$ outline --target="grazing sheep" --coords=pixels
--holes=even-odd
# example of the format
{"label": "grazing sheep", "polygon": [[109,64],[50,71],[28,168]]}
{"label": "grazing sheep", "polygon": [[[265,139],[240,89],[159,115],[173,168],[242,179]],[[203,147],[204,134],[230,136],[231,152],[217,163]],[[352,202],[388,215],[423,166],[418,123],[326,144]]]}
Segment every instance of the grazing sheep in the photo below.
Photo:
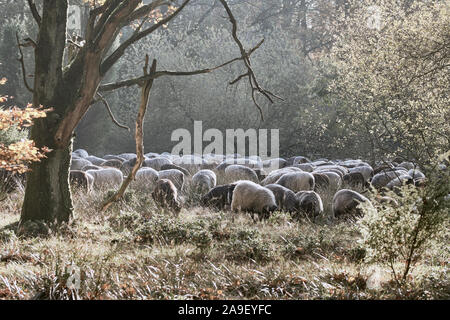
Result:
{"label": "grazing sheep", "polygon": [[252,213],[252,218],[254,219],[253,213],[257,213],[260,219],[264,219],[269,217],[271,213],[277,209],[275,197],[272,191],[251,181],[244,180],[236,182],[236,187],[234,188],[231,208],[233,212],[238,212],[243,211]]}
{"label": "grazing sheep", "polygon": [[337,172],[333,171],[319,171],[319,173],[321,173],[327,176],[330,182],[329,187],[332,190],[337,190],[341,188],[342,182],[342,178]]}
{"label": "grazing sheep", "polygon": [[279,210],[281,210],[292,213],[298,211],[298,200],[295,195],[293,191],[280,185],[276,184],[271,184],[264,186],[268,189],[272,191],[275,197],[276,203]]}
{"label": "grazing sheep", "polygon": [[407,173],[407,172],[403,170],[398,170],[396,171],[391,171],[381,172],[374,175],[371,180],[371,183],[375,188],[380,189],[384,187],[392,180],[402,175],[408,174]]}
{"label": "grazing sheep", "polygon": [[234,182],[240,180],[249,180],[255,182],[259,182],[259,179],[257,175],[254,170],[248,167],[241,165],[231,165],[227,167],[226,167],[224,176],[226,181],[229,182]]}
{"label": "grazing sheep", "polygon": [[306,164],[312,162],[309,159],[303,156],[296,156],[293,161],[293,165],[302,164]]}
{"label": "grazing sheep", "polygon": [[98,189],[109,187],[116,187],[120,186],[123,182],[123,175],[121,171],[115,168],[104,168],[106,169],[94,170],[88,170],[86,173],[90,174],[94,179],[93,186]]}
{"label": "grazing sheep", "polygon": [[101,167],[111,167],[119,169],[121,168],[124,161],[123,161],[116,159],[109,159],[111,160],[107,160],[101,164]]}
{"label": "grazing sheep", "polygon": [[121,167],[120,169],[123,173],[125,175],[129,175],[132,169],[136,163],[137,161],[137,157],[133,158],[132,158],[123,162]]}
{"label": "grazing sheep", "polygon": [[233,194],[236,184],[227,184],[212,188],[206,195],[202,197],[201,202],[202,206],[209,206],[214,207],[220,210],[226,209],[230,207],[232,202]]}
{"label": "grazing sheep", "polygon": [[374,170],[369,166],[364,165],[362,166],[357,166],[353,168],[349,169],[349,173],[357,172],[362,174],[363,177],[365,181],[369,181],[373,176],[374,174]]}
{"label": "grazing sheep", "polygon": [[145,160],[143,165],[146,167],[149,167],[154,169],[158,171],[160,171],[162,166],[164,165],[168,165],[172,164],[172,161],[166,158],[162,157],[158,157],[154,158],[148,159]]}
{"label": "grazing sheep", "polygon": [[[319,194],[313,191],[302,191],[295,194],[298,202],[299,211],[305,214],[310,218],[315,218],[324,212],[322,200]],[[293,217],[299,217],[298,214]]]}
{"label": "grazing sheep", "polygon": [[412,177],[415,180],[420,179],[424,179],[425,177],[425,175],[420,171],[416,169],[411,169],[408,171],[408,175]]}
{"label": "grazing sheep", "polygon": [[91,191],[93,186],[94,180],[93,176],[83,171],[77,170],[71,170],[70,173],[69,180],[71,185],[77,186],[83,188],[86,192],[90,192]]}
{"label": "grazing sheep", "polygon": [[197,191],[202,193],[207,192],[211,189],[216,186],[216,182],[217,180],[216,175],[213,171],[209,170],[199,170],[192,178],[192,184]]}
{"label": "grazing sheep", "polygon": [[239,165],[244,166],[250,168],[261,168],[261,163],[257,161],[249,159],[243,158],[229,158],[227,159],[226,159],[216,167],[216,170],[220,172],[221,171],[223,172],[228,167],[232,165]]}
{"label": "grazing sheep", "polygon": [[287,165],[287,161],[285,159],[279,158],[273,158],[275,159],[271,159],[263,161],[263,168],[267,169],[267,171],[271,172],[271,171],[283,168]]}
{"label": "grazing sheep", "polygon": [[272,171],[261,183],[262,185],[266,185],[276,183],[277,180],[285,174],[288,173],[299,172],[303,172],[301,169],[293,167],[288,167],[284,168]]}
{"label": "grazing sheep", "polygon": [[152,168],[150,168],[145,167],[140,169],[136,172],[134,185],[139,186],[144,186],[145,190],[151,192],[154,188],[156,184],[156,182],[159,178],[159,173],[155,170]]}
{"label": "grazing sheep", "polygon": [[74,151],[73,150],[73,154],[75,154],[80,158],[85,158],[89,156],[88,152],[86,150],[82,149],[78,149]]}
{"label": "grazing sheep", "polygon": [[376,174],[388,171],[392,171],[394,168],[395,167],[391,164],[387,163],[376,166],[373,170],[374,170],[373,174],[376,175]]}
{"label": "grazing sheep", "polygon": [[328,176],[326,174],[318,172],[312,172],[312,176],[313,175],[315,180],[315,184],[314,191],[319,192],[328,190],[330,186],[330,180]]}
{"label": "grazing sheep", "polygon": [[257,174],[259,182],[260,181],[261,181],[267,177],[267,174],[264,169],[258,168],[254,169],[253,169],[256,174]]}
{"label": "grazing sheep", "polygon": [[340,218],[348,216],[363,216],[363,210],[358,205],[363,202],[368,203],[371,207],[371,202],[365,197],[359,193],[352,190],[346,189],[342,189],[335,194],[333,198],[332,206],[332,210],[334,218]]}
{"label": "grazing sheep", "polygon": [[174,164],[164,164],[166,165],[162,165],[160,170],[162,171],[166,170],[175,169],[181,171],[185,176],[189,176],[190,174],[190,172],[184,168],[181,167]]}
{"label": "grazing sheep", "polygon": [[124,154],[120,154],[117,156],[126,160],[129,160],[137,158],[137,155],[133,153],[122,153]]}
{"label": "grazing sheep", "polygon": [[386,186],[387,189],[393,190],[394,188],[398,188],[404,185],[409,184],[414,184],[414,179],[410,176],[406,174],[404,174],[397,177],[396,177],[389,182]]}
{"label": "grazing sheep", "polygon": [[280,177],[275,183],[285,187],[295,192],[307,190],[313,190],[315,186],[315,182],[314,177],[311,173],[303,172],[295,172],[291,173],[287,173]]}
{"label": "grazing sheep", "polygon": [[414,169],[416,166],[415,167],[414,163],[405,161],[403,162],[402,162],[397,166],[402,167],[408,170]]}
{"label": "grazing sheep", "polygon": [[174,184],[170,180],[166,179],[161,179],[157,181],[155,188],[152,193],[152,197],[155,202],[159,207],[166,208],[170,208],[178,215],[181,209],[180,203],[178,199],[178,193],[177,189]]}
{"label": "grazing sheep", "polygon": [[100,166],[104,161],[105,163],[105,159],[104,159],[94,156],[91,155],[91,156],[86,157],[85,159],[89,161],[94,165]]}
{"label": "grazing sheep", "polygon": [[343,180],[343,181],[346,185],[351,187],[354,188],[360,188],[362,189],[365,185],[366,182],[364,177],[362,173],[360,172],[349,172],[348,174],[344,175]]}
{"label": "grazing sheep", "polygon": [[315,167],[312,165],[308,163],[302,163],[300,164],[294,164],[290,167],[293,167],[301,169],[302,171],[309,172],[313,172]]}
{"label": "grazing sheep", "polygon": [[81,171],[85,171],[85,172],[89,170],[98,170],[102,169],[102,167],[95,165],[88,165],[84,166],[81,170]]}
{"label": "grazing sheep", "polygon": [[105,155],[103,158],[103,159],[108,160],[117,160],[123,163],[126,159],[123,158],[115,155]]}
{"label": "grazing sheep", "polygon": [[73,158],[71,162],[70,170],[80,170],[84,167],[88,165],[92,165],[93,164],[89,161],[85,159],[79,158]]}
{"label": "grazing sheep", "polygon": [[178,190],[182,190],[183,189],[185,177],[182,171],[175,169],[168,169],[170,170],[165,170],[159,171],[159,179],[166,179],[172,181]]}

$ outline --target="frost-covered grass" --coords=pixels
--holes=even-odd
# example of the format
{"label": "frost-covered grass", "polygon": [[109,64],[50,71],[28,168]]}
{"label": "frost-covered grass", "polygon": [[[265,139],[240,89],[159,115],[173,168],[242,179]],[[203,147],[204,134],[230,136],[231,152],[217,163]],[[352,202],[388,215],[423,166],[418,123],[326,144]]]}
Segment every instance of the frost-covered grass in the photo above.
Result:
{"label": "frost-covered grass", "polygon": [[[448,250],[440,246],[433,246],[413,270],[407,283],[400,288],[391,278],[389,269],[364,262],[365,250],[358,241],[361,237],[357,224],[350,222],[327,224],[326,219],[315,223],[307,221],[293,221],[287,213],[277,212],[267,221],[254,223],[250,217],[241,215],[233,223],[229,212],[219,212],[194,206],[182,210],[178,218],[167,212],[159,212],[148,194],[131,192],[122,203],[115,204],[107,213],[99,213],[98,208],[107,192],[96,192],[88,195],[75,191],[73,196],[77,215],[72,223],[46,238],[19,238],[15,235],[23,194],[17,193],[0,203],[0,299],[261,299],[449,299]],[[70,283],[76,283],[78,271],[80,276],[79,289],[70,289]],[[442,241],[448,241],[448,233]]]}

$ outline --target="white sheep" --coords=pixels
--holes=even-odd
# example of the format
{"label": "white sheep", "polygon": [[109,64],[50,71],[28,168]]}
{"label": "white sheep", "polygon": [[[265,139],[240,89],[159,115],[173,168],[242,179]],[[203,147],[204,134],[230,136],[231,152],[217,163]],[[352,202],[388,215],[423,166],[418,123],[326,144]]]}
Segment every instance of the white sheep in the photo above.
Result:
{"label": "white sheep", "polygon": [[217,180],[216,175],[213,171],[209,170],[199,170],[192,178],[192,184],[196,190],[202,193],[208,192],[208,191],[216,186],[216,184]]}
{"label": "white sheep", "polygon": [[290,173],[287,173],[280,177],[275,183],[285,187],[295,192],[310,190],[314,190],[315,185],[315,181],[314,177],[311,173],[303,172],[294,172]]}
{"label": "white sheep", "polygon": [[251,181],[244,180],[237,182],[233,192],[233,197],[231,206],[232,212],[238,212],[243,211],[252,213],[252,218],[254,213],[258,214],[261,219],[268,218],[270,214],[277,209],[275,197],[272,191]]}
{"label": "white sheep", "polygon": [[93,170],[88,170],[86,173],[90,175],[94,178],[94,187],[98,189],[109,187],[117,187],[121,185],[123,181],[123,175],[121,171],[115,168],[105,168],[107,169]]}

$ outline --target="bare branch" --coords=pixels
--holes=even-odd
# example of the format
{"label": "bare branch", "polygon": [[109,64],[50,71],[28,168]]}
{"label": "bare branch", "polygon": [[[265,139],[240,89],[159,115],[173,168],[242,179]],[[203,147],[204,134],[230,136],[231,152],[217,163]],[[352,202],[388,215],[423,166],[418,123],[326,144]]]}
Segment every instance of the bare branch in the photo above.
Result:
{"label": "bare branch", "polygon": [[[102,205],[101,211],[106,211],[113,203],[117,201],[122,197],[130,183],[135,179],[135,175],[142,165],[144,161],[143,128],[144,119],[148,104],[151,89],[153,84],[154,78],[150,77],[146,82],[142,84],[141,101],[139,110],[136,121],[136,130],[135,134],[136,148],[137,160],[126,180],[123,183],[119,190],[109,199]],[[148,63],[149,59],[147,54],[144,69],[144,76],[150,76],[155,73],[156,69],[156,61],[154,59],[149,73],[148,70]]]}
{"label": "bare branch", "polygon": [[26,70],[24,62],[24,58],[23,53],[21,47],[22,46],[19,41],[18,33],[16,31],[16,37],[18,48],[19,48],[20,56],[17,60],[21,63],[21,67],[22,71],[23,79],[25,86],[26,87],[28,91],[33,92],[35,91],[28,85],[28,83],[26,79]]}
{"label": "bare branch", "polygon": [[[96,94],[99,96],[100,100],[101,101],[102,101],[110,116],[113,123],[117,125],[117,126],[121,128],[126,129],[129,131],[130,131],[130,128],[126,126],[119,123],[115,118],[112,112],[108,102],[101,94],[97,92]],[[96,102],[95,100],[94,102]]]}
{"label": "bare branch", "polygon": [[[252,89],[252,99],[255,105],[260,113],[262,122],[264,118],[262,110],[258,103],[257,104],[255,93],[258,92],[263,95],[273,104],[273,97],[282,100],[282,98],[274,94],[269,91],[262,88],[259,84],[253,70],[251,66],[250,55],[255,49],[248,51],[247,53],[242,43],[237,35],[237,22],[226,0],[219,0],[226,11],[230,21],[232,25],[232,36],[234,40],[238,46],[241,54],[242,59],[247,69],[247,73],[238,77],[237,79],[232,81],[231,83],[234,84],[238,82],[243,78],[248,77],[249,83]],[[264,39],[258,44],[257,48],[263,43]]]}
{"label": "bare branch", "polygon": [[35,3],[34,0],[27,0],[29,7],[34,18],[38,25],[39,27],[41,23],[41,18],[39,14]]}
{"label": "bare branch", "polygon": [[162,26],[168,23],[180,13],[191,0],[185,0],[181,6],[175,11],[170,15],[160,21],[152,26],[140,32],[134,34],[128,39],[124,42],[108,57],[104,61],[101,65],[101,73],[105,74],[125,52],[125,51],[129,46],[152,33]]}

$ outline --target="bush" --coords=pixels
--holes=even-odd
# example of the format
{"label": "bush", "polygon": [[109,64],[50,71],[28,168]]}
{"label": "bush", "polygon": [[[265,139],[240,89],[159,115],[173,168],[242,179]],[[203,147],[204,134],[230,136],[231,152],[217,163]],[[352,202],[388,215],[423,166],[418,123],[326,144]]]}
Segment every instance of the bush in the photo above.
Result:
{"label": "bush", "polygon": [[396,207],[372,207],[365,206],[366,214],[359,222],[363,236],[362,243],[367,250],[366,262],[378,262],[387,266],[391,269],[393,278],[397,284],[404,284],[411,269],[416,262],[422,258],[423,254],[431,244],[431,240],[437,240],[445,230],[445,223],[448,219],[449,208],[447,199],[449,191],[448,177],[432,179],[426,188],[420,189],[410,185],[401,188],[401,198],[392,193],[392,197],[396,197],[400,205]]}

